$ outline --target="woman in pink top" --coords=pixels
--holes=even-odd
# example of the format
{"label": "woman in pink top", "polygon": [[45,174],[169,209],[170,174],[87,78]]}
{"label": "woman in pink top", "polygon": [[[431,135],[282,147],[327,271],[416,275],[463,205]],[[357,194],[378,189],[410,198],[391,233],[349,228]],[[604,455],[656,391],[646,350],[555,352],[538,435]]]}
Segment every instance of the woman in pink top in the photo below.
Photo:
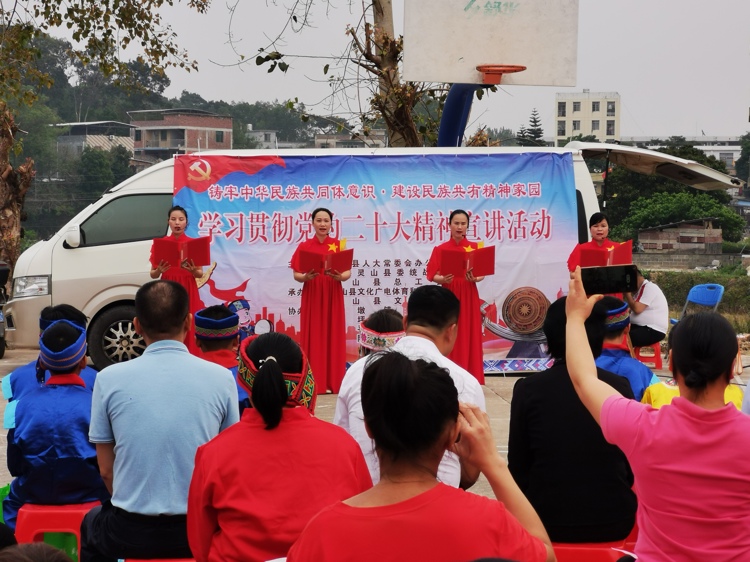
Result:
{"label": "woman in pink top", "polygon": [[[364,372],[361,389],[365,425],[374,442],[380,465],[380,481],[370,490],[325,508],[312,519],[288,554],[288,561],[375,562],[422,560],[433,562],[451,562],[489,557],[531,562],[554,561],[555,557],[548,537],[536,512],[515,483],[504,460],[498,454],[487,416],[478,407],[459,403],[456,387],[446,370],[423,360],[412,361],[397,351],[374,355],[377,360],[368,362]],[[447,486],[437,480],[438,467],[447,448],[453,450],[466,463],[472,464],[484,473],[499,501]]]}
{"label": "woman in pink top", "polygon": [[587,345],[584,322],[600,295],[586,297],[577,267],[571,282],[567,303],[567,364],[572,381],[581,400],[600,425],[606,439],[620,448],[628,458],[635,477],[639,501],[637,516],[639,534],[635,550],[639,561],[701,562],[710,561],[737,562],[750,560],[750,418],[724,402],[724,391],[730,380],[738,347],[735,334],[728,321],[716,313],[701,313],[684,317],[673,329],[669,366],[681,392],[672,403],[659,409],[623,398],[610,386],[597,380],[594,359]]}

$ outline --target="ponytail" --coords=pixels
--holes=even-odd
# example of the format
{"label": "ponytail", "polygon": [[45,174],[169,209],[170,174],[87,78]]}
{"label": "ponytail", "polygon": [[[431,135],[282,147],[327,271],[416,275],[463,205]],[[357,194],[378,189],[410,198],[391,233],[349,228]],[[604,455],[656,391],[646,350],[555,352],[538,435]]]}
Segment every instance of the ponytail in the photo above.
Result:
{"label": "ponytail", "polygon": [[262,417],[268,430],[276,428],[281,420],[284,407],[287,401],[288,395],[282,371],[275,359],[268,359],[263,362],[258,371],[252,390],[252,404]]}

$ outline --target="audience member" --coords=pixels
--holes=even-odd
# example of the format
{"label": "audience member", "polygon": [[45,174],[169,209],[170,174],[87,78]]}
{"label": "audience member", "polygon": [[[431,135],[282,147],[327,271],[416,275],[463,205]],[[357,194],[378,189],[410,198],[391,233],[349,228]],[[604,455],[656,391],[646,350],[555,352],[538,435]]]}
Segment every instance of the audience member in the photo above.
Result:
{"label": "audience member", "polygon": [[[498,453],[487,416],[476,406],[459,403],[455,383],[446,369],[421,359],[414,361],[397,352],[391,351],[380,354],[367,363],[362,382],[362,399],[365,425],[374,439],[380,467],[380,480],[373,488],[349,499],[327,507],[312,519],[288,554],[288,562],[325,560],[331,562],[354,560],[361,562],[388,560],[427,560],[437,562],[499,557],[527,561],[555,560],[555,556],[541,521],[514,482],[505,463]],[[451,487],[440,482],[437,471],[445,452],[450,449],[485,475],[498,501]]]}
{"label": "audience member", "polygon": [[[407,317],[404,322],[406,335],[393,345],[392,349],[401,353],[412,359],[423,359],[434,362],[448,370],[457,389],[461,401],[477,405],[481,410],[485,411],[485,401],[482,389],[478,382],[470,373],[447,358],[455,343],[460,304],[458,298],[449,290],[437,284],[417,287],[410,295],[407,306]],[[337,401],[334,423],[345,428],[359,443],[368,465],[374,483],[378,482],[380,472],[373,442],[365,428],[362,410],[361,385],[365,363],[360,359],[349,368],[343,380]],[[456,487],[469,488],[476,480],[479,474],[471,467],[463,467],[455,453],[447,450],[438,474],[441,482]]]}
{"label": "audience member", "polygon": [[[1,385],[4,398],[11,403],[6,407],[6,412],[14,407],[12,402],[21,398],[23,394],[29,390],[42,386],[49,378],[49,372],[40,367],[38,359],[25,365],[16,368],[2,379]],[[62,320],[67,320],[86,330],[87,318],[81,311],[66,303],[54,306],[49,306],[42,309],[39,320],[40,334],[55,321]],[[89,366],[85,366],[79,376],[84,380],[86,387],[92,390],[96,379],[97,371]]]}
{"label": "audience member", "polygon": [[668,304],[665,296],[658,286],[645,278],[640,268],[637,273],[637,291],[634,295],[630,293],[624,293],[624,298],[632,312],[630,337],[632,345],[636,347],[648,346],[661,341],[665,338],[669,325],[669,317]]}
{"label": "audience member", "polygon": [[7,547],[0,550],[0,562],[71,562],[71,560],[65,552],[42,542],[35,542],[16,545]]}
{"label": "audience member", "polygon": [[632,356],[627,341],[627,337],[631,328],[630,320],[631,316],[628,305],[621,300],[613,296],[605,296],[601,302],[607,309],[607,317],[605,323],[604,345],[601,354],[596,360],[597,367],[624,377],[629,381],[635,399],[640,401],[643,396],[645,390],[648,386],[659,382],[659,380],[650,369]]}
{"label": "audience member", "polygon": [[[623,539],[629,534],[635,523],[637,500],[632,490],[633,476],[623,452],[606,442],[600,428],[578,398],[568,375],[565,354],[570,347],[565,334],[565,296],[549,307],[543,326],[554,365],[546,371],[518,379],[514,387],[511,406],[508,452],[509,469],[515,480],[539,515],[553,542],[602,542]],[[606,308],[600,303],[586,320],[586,339],[580,343],[591,353],[598,355],[602,349]],[[598,368],[597,378],[626,396],[633,397],[628,380]]]}
{"label": "audience member", "polygon": [[238,348],[240,337],[239,316],[224,305],[215,305],[203,309],[197,312],[194,319],[196,343],[201,353],[199,357],[229,369],[235,379],[238,393],[240,418],[245,408],[250,405],[247,392],[237,379],[238,353]]}
{"label": "audience member", "polygon": [[81,532],[81,561],[113,561],[119,558],[152,558],[191,557],[186,530],[187,495],[197,448],[238,420],[238,400],[235,382],[227,369],[190,355],[183,341],[192,324],[186,290],[175,281],[157,280],[145,284],[136,292],[134,326],[148,346],[141,357],[108,367],[98,375],[93,394],[90,441],[96,444],[98,461],[105,482],[112,493],[112,500],[91,511],[84,519]]}
{"label": "audience member", "polygon": [[366,319],[360,323],[358,336],[359,352],[359,357],[363,358],[375,352],[382,351],[393,347],[405,334],[403,323],[403,315],[396,310],[391,308],[384,308],[374,312]]}
{"label": "audience member", "polygon": [[52,374],[43,386],[29,390],[21,398],[6,421],[12,431],[7,446],[8,471],[16,478],[11,482],[9,494],[3,501],[3,515],[5,523],[14,529],[18,510],[26,503],[57,505],[107,500],[110,496],[99,474],[95,447],[88,441],[92,393],[79,375],[86,363],[86,334],[83,328],[67,320],[60,320],[48,327],[40,339],[40,364]]}
{"label": "audience member", "polygon": [[372,484],[362,453],[354,440],[343,429],[312,417],[315,381],[306,358],[297,344],[284,333],[268,333],[247,338],[241,348],[240,381],[247,388],[253,408],[246,410],[241,421],[198,449],[188,502],[188,535],[193,555],[198,562],[221,560],[264,561],[284,556],[310,519],[322,508],[368,489]]}
{"label": "audience member", "polygon": [[725,389],[730,380],[737,351],[736,335],[728,321],[715,312],[687,315],[674,327],[669,365],[681,393],[670,405],[657,410],[622,396],[614,389],[598,380],[593,356],[586,346],[585,320],[600,295],[586,296],[579,271],[575,271],[567,300],[567,360],[570,376],[577,393],[610,442],[619,446],[629,459],[638,487],[638,537],[634,552],[640,560],[679,562],[713,560],[750,560],[750,418],[724,402]]}

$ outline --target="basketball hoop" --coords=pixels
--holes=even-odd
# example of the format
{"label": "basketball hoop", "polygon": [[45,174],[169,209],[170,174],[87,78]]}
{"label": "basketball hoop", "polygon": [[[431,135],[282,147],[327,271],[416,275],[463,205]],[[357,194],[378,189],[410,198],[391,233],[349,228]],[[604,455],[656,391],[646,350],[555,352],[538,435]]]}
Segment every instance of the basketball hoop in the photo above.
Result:
{"label": "basketball hoop", "polygon": [[501,83],[502,77],[505,74],[515,73],[524,71],[528,67],[520,65],[479,65],[475,69],[481,73],[482,73],[483,84],[490,85],[496,85]]}

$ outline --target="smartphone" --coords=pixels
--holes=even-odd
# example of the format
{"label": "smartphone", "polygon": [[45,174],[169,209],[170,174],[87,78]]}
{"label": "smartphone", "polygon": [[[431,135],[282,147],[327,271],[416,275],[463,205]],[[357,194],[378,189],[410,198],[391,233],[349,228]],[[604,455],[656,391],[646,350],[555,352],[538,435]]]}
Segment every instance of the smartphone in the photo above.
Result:
{"label": "smartphone", "polygon": [[637,266],[633,264],[627,265],[619,265],[596,267],[585,267],[581,268],[581,275],[583,284],[586,294],[608,294],[628,292],[633,292],[637,290]]}

